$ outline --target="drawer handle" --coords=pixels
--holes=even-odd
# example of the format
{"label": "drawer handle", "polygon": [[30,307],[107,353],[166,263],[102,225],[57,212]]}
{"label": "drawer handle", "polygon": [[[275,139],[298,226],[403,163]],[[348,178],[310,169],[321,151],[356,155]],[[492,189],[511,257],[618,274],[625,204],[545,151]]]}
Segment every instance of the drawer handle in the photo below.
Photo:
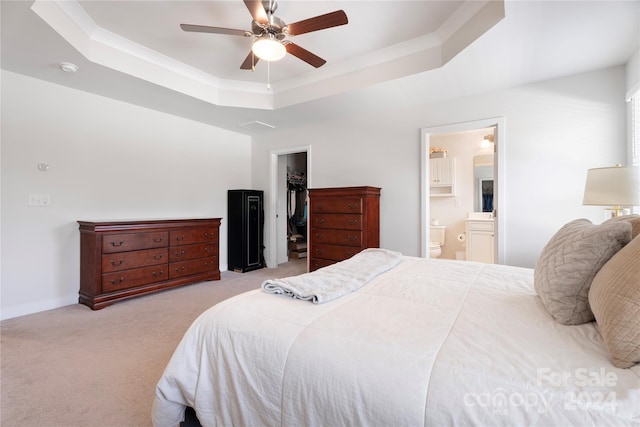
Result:
{"label": "drawer handle", "polygon": [[215,233],[213,233],[205,232],[204,235],[206,238],[213,238],[215,237]]}
{"label": "drawer handle", "polygon": [[359,204],[357,203],[348,203],[347,206],[349,209],[354,209],[359,207]]}
{"label": "drawer handle", "polygon": [[321,203],[317,203],[317,207],[320,209],[324,209],[324,205]]}
{"label": "drawer handle", "polygon": [[159,237],[161,238],[155,238],[152,240],[156,243],[159,243],[163,241],[164,239],[164,237]]}
{"label": "drawer handle", "polygon": [[181,241],[185,239],[185,235],[180,235],[182,236],[176,236],[176,240],[179,241]]}
{"label": "drawer handle", "polygon": [[177,251],[176,250],[175,254],[177,257],[185,255],[185,251],[183,250],[179,252]]}
{"label": "drawer handle", "polygon": [[185,268],[183,265],[181,268],[176,267],[175,270],[176,273],[183,272],[184,272]]}
{"label": "drawer handle", "polygon": [[213,262],[205,262],[205,266],[208,267],[214,267],[215,265],[215,263]]}
{"label": "drawer handle", "polygon": [[119,280],[112,279],[110,280],[111,284],[115,285],[117,281],[117,284],[120,284],[125,280],[124,277],[120,277]]}
{"label": "drawer handle", "polygon": [[162,259],[164,255],[162,254],[154,254],[153,257],[154,260],[161,259]]}
{"label": "drawer handle", "polygon": [[152,275],[155,277],[162,276],[164,272],[163,270],[160,270],[159,273],[155,271],[152,272]]}
{"label": "drawer handle", "polygon": [[353,242],[358,240],[358,237],[356,236],[349,235],[345,237],[347,238],[346,239]]}
{"label": "drawer handle", "polygon": [[324,249],[320,248],[315,248],[314,251],[314,253],[318,254],[322,254],[324,253]]}
{"label": "drawer handle", "polygon": [[321,224],[325,222],[325,218],[317,218],[316,217],[315,222]]}
{"label": "drawer handle", "polygon": [[113,266],[117,266],[115,265],[119,266],[122,265],[124,260],[122,259],[120,259],[118,263],[117,261],[117,265],[115,260],[111,260],[110,262],[112,265]]}
{"label": "drawer handle", "polygon": [[322,233],[323,234],[319,233],[316,233],[315,236],[317,239],[324,239],[325,237],[326,236]]}
{"label": "drawer handle", "polygon": [[124,241],[119,241],[119,243],[113,242],[109,242],[111,243],[113,247],[118,247],[123,245],[124,243]]}
{"label": "drawer handle", "polygon": [[351,225],[355,225],[359,223],[359,220],[355,219],[349,219],[348,218],[347,223]]}

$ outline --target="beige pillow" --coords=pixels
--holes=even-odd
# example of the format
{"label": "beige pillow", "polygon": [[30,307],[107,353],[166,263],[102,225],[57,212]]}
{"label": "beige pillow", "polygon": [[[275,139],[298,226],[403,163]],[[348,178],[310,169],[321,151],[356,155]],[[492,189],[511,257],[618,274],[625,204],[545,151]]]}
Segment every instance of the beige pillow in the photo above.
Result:
{"label": "beige pillow", "polygon": [[534,281],[535,289],[546,309],[557,322],[566,325],[575,325],[592,321],[594,317],[589,305],[588,296],[589,288],[594,277],[603,265],[617,252],[631,240],[631,224],[625,221],[621,221],[598,225],[594,225],[587,219],[579,219],[570,222],[561,228],[551,239],[544,248],[536,264],[534,272]]}
{"label": "beige pillow", "polygon": [[589,294],[589,302],[613,363],[618,368],[628,368],[640,362],[640,237],[636,237],[608,261],[597,274],[592,283]]}
{"label": "beige pillow", "polygon": [[612,218],[606,221],[605,220],[605,224],[613,222],[624,221],[631,223],[632,227],[632,240],[640,234],[640,215],[631,214],[633,215],[624,215]]}

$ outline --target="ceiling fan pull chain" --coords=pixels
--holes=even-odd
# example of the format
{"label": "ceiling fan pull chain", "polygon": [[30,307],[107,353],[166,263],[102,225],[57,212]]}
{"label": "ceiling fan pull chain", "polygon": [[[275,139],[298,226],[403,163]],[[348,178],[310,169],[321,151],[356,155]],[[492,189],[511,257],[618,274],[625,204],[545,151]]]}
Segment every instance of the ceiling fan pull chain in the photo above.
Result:
{"label": "ceiling fan pull chain", "polygon": [[270,90],[271,90],[270,81],[270,62],[272,61],[266,61],[267,63],[267,89]]}

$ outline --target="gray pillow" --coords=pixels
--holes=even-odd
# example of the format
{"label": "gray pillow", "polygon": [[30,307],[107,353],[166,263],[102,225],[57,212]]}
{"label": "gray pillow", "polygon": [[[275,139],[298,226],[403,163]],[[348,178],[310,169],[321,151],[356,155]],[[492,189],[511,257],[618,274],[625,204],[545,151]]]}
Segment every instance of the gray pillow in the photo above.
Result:
{"label": "gray pillow", "polygon": [[588,295],[592,280],[604,264],[617,252],[631,240],[631,224],[625,221],[594,225],[587,219],[577,219],[563,226],[551,239],[544,248],[536,264],[534,272],[534,286],[546,309],[557,322],[566,325],[576,325],[595,320],[589,304]]}
{"label": "gray pillow", "polygon": [[630,223],[632,227],[632,240],[640,234],[640,215],[632,214],[630,215],[624,215],[612,218],[604,222],[606,223],[604,224],[613,222],[626,221]]}

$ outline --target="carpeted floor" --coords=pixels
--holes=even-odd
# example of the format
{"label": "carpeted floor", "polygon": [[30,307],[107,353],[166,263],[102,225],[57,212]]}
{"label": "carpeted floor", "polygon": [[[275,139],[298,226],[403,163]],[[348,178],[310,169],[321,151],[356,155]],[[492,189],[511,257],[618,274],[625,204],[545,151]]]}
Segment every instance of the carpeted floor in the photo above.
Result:
{"label": "carpeted floor", "polygon": [[195,318],[206,309],[227,298],[258,287],[264,279],[300,274],[306,271],[306,258],[282,264],[276,269],[263,269],[245,273],[223,272],[221,281],[204,282],[129,300],[95,311],[79,304],[0,322],[0,366],[1,408],[0,424],[4,427],[66,427],[79,426],[104,427],[151,426],[150,415],[155,385],[183,334]]}

